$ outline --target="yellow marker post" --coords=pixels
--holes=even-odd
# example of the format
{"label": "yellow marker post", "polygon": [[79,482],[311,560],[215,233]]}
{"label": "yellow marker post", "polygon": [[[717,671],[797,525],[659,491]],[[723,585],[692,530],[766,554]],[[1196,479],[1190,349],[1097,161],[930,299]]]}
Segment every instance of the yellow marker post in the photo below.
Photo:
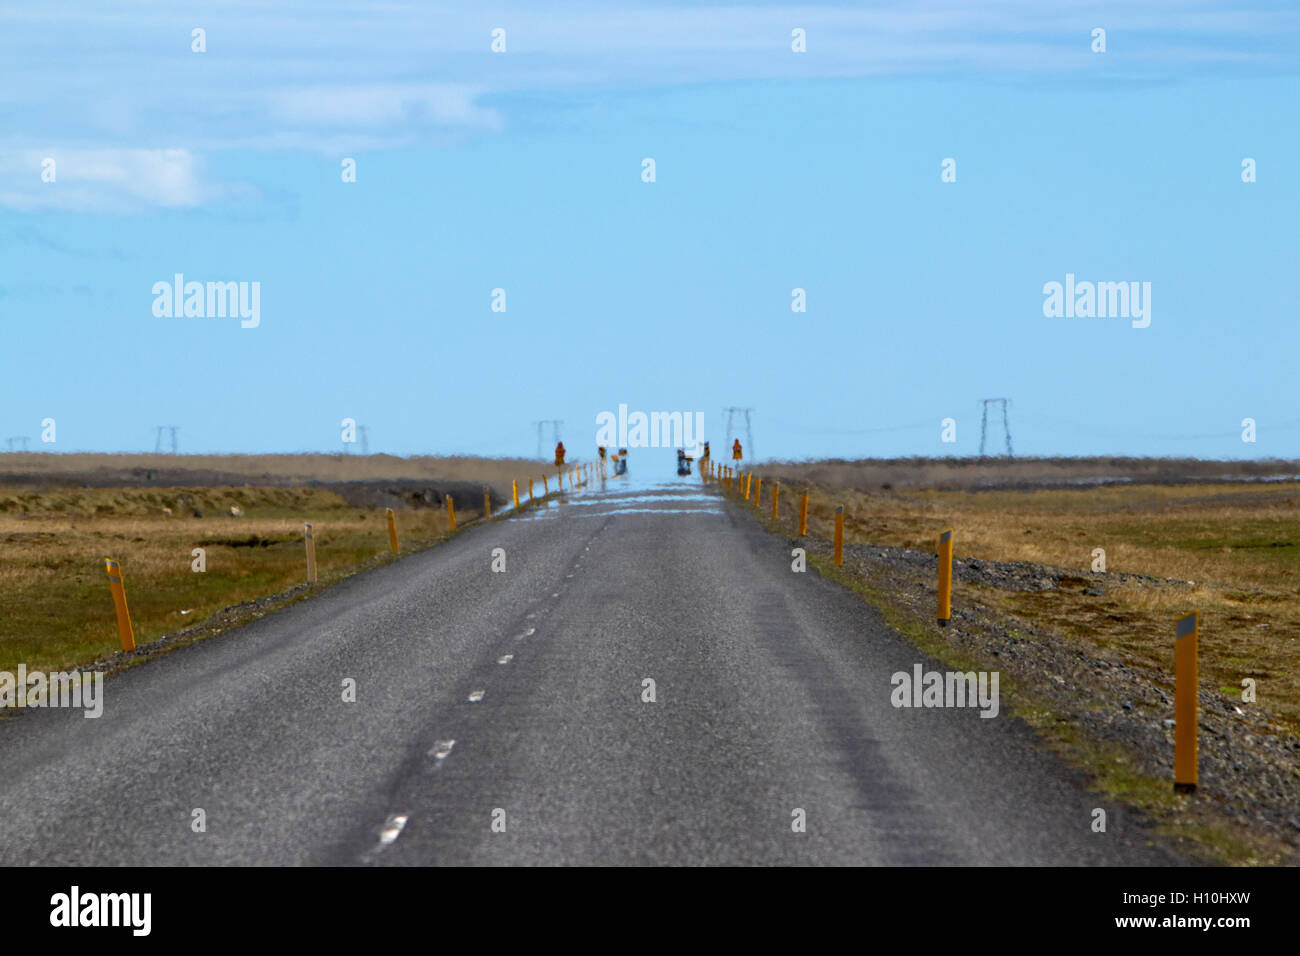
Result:
{"label": "yellow marker post", "polygon": [[756,483],[754,495],[754,506],[757,508],[761,506],[761,500],[762,478],[759,476]]}
{"label": "yellow marker post", "polygon": [[752,478],[752,474],[745,474],[743,484],[744,492],[744,498],[747,503],[750,499],[750,494]]}
{"label": "yellow marker post", "polygon": [[104,559],[106,571],[114,604],[119,635],[123,651],[131,651],[135,649],[134,635],[124,591],[124,587],[121,570],[118,562],[110,559]]}
{"label": "yellow marker post", "polygon": [[1183,793],[1194,793],[1198,782],[1198,633],[1199,612],[1192,612],[1177,622],[1175,649],[1175,731],[1174,790]]}
{"label": "yellow marker post", "polygon": [[386,510],[386,516],[390,549],[394,553],[399,553],[399,548],[397,530],[394,510],[390,508]]}
{"label": "yellow marker post", "polygon": [[512,480],[512,492],[514,504],[514,508],[518,510],[520,506],[518,488],[518,480]]}
{"label": "yellow marker post", "polygon": [[806,536],[807,530],[807,526],[808,504],[809,496],[806,490],[802,496],[800,512],[799,536]]}
{"label": "yellow marker post", "polygon": [[951,596],[953,545],[953,529],[947,529],[939,535],[938,554],[938,587],[937,620],[940,626],[947,626],[951,617]]}
{"label": "yellow marker post", "polygon": [[528,496],[531,504],[534,500],[534,480],[531,476],[528,480]]}
{"label": "yellow marker post", "polygon": [[489,488],[485,486],[483,489],[484,501],[484,518],[490,518],[491,514],[491,505]]}
{"label": "yellow marker post", "polygon": [[772,509],[771,516],[773,521],[778,520],[778,509],[780,485],[779,481],[774,484],[772,491]]}
{"label": "yellow marker post", "polygon": [[835,513],[833,545],[834,563],[837,567],[843,564],[843,506],[838,506]]}
{"label": "yellow marker post", "polygon": [[448,515],[449,527],[449,531],[453,533],[456,531],[456,525],[454,504],[453,497],[449,495],[446,498],[446,506]]}
{"label": "yellow marker post", "polygon": [[314,535],[313,528],[311,523],[305,523],[305,546],[307,565],[307,581],[308,585],[317,583],[317,570]]}

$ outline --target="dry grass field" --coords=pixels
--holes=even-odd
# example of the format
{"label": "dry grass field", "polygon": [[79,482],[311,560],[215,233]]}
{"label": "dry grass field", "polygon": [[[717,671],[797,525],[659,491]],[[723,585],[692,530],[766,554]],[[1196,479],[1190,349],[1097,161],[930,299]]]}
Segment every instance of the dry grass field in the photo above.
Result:
{"label": "dry grass field", "polygon": [[795,463],[769,463],[756,468],[756,473],[784,475],[792,480],[824,487],[865,491],[915,488],[970,491],[997,488],[1087,487],[1102,484],[1160,484],[1255,479],[1300,475],[1300,461],[1276,459],[1224,461],[1194,459],[1105,457],[1081,458],[949,458],[830,460]]}
{"label": "dry grass field", "polygon": [[[491,486],[499,503],[509,500],[511,481],[543,473],[540,463],[522,460],[366,457],[318,455],[228,456],[0,454],[0,671],[13,671],[20,661],[32,669],[68,668],[107,656],[120,648],[103,558],[120,561],[138,646],[202,622],[229,606],[281,593],[305,581],[304,521],[314,523],[320,585],[390,558],[384,506],[356,502],[356,483],[405,482],[400,490],[417,489],[415,508],[394,497],[402,553],[430,546],[448,535],[448,522],[440,490],[455,488],[458,525],[483,516],[482,486]],[[193,549],[205,550],[206,571],[192,571]]]}
{"label": "dry grass field", "polygon": [[512,479],[540,473],[544,463],[527,459],[414,456],[406,458],[378,454],[366,456],[343,454],[220,455],[0,453],[0,483],[49,485],[71,483],[99,485],[118,482],[129,487],[143,482],[164,481],[173,476],[192,476],[196,484],[326,483],[413,479],[436,481],[472,481],[508,489]]}
{"label": "dry grass field", "polygon": [[[871,462],[855,472],[848,464],[759,467],[767,486],[776,477],[783,483],[782,519],[793,527],[799,492],[810,488],[810,534],[830,538],[835,506],[845,505],[845,541],[935,551],[939,531],[954,528],[956,556],[1077,569],[1071,585],[1036,591],[955,585],[953,602],[976,601],[1074,640],[1120,653],[1131,662],[1170,669],[1174,620],[1193,609],[1201,612],[1200,663],[1202,680],[1240,699],[1242,678],[1256,679],[1260,705],[1272,711],[1296,733],[1300,728],[1300,484],[1293,482],[1172,484],[1178,473],[1166,463],[1149,467],[1162,483],[1052,488],[1015,488],[1045,473],[1041,464],[1030,463],[1018,474],[1012,462],[1000,465],[998,474],[980,473],[980,483],[1002,483],[1013,488],[977,491],[922,487],[923,480],[937,480],[933,471],[913,481],[898,463],[889,463],[890,488],[880,488],[881,465]],[[1196,470],[1201,475],[1231,474],[1236,463],[1201,462]],[[1049,470],[1068,478],[1096,467],[1091,459],[1073,473],[1057,464]],[[1294,473],[1294,463],[1285,461],[1260,470],[1262,474]],[[1094,549],[1104,549],[1107,575],[1093,573]],[[1116,572],[1155,578],[1120,580]]]}

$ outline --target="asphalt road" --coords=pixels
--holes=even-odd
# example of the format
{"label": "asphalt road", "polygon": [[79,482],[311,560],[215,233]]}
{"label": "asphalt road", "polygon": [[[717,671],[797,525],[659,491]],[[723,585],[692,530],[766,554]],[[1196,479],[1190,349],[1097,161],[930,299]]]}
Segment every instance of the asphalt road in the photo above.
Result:
{"label": "asphalt road", "polygon": [[[471,529],[442,546],[352,578],[248,626],[133,668],[105,682],[105,715],[92,721],[77,711],[33,710],[0,725],[0,864],[1064,864],[1167,864],[1180,862],[1131,819],[1088,792],[1012,718],[981,719],[976,709],[892,707],[890,675],[919,663],[938,670],[856,597],[815,573],[792,573],[789,540],[763,532],[746,512],[690,478],[652,485],[630,476],[558,500],[532,514]],[[1109,809],[1107,833],[1092,832],[1094,807]],[[505,572],[491,571],[493,548],[505,549]],[[356,702],[343,701],[344,679],[356,681]],[[192,828],[196,807],[205,811],[206,833]],[[654,680],[655,702],[643,701],[646,679]]]}

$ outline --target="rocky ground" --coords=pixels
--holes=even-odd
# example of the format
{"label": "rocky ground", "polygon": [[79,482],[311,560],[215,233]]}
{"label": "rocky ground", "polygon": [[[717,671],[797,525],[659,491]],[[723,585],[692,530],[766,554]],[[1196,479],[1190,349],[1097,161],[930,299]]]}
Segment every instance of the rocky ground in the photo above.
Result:
{"label": "rocky ground", "polygon": [[[982,604],[954,609],[951,625],[941,631],[933,623],[938,557],[922,551],[850,544],[845,547],[843,570],[886,593],[954,646],[995,666],[1093,739],[1118,746],[1130,755],[1139,772],[1154,779],[1172,781],[1174,735],[1172,677],[1124,660],[1116,650],[1064,639],[1043,628]],[[1279,862],[1300,863],[1300,741],[1255,704],[1240,707],[1240,702],[1202,684],[1199,700],[1199,784],[1197,793],[1180,807],[1185,812],[1218,814],[1276,847]],[[1173,588],[1189,588],[1192,583],[1136,575],[1094,574],[1025,563],[961,559],[954,560],[954,580],[1008,590],[1082,589],[1085,595],[1104,595],[1107,584],[1134,577]],[[793,538],[791,543],[830,557],[830,546],[825,542]]]}

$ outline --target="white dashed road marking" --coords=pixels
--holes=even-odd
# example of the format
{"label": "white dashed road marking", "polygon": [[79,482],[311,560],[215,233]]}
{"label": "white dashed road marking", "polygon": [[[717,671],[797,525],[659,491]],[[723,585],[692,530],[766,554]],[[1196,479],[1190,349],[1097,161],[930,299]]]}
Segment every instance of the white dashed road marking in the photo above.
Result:
{"label": "white dashed road marking", "polygon": [[454,738],[437,742],[433,749],[429,751],[429,755],[440,761],[446,758],[451,752],[456,742]]}
{"label": "white dashed road marking", "polygon": [[402,831],[407,822],[408,818],[407,814],[391,815],[386,822],[380,834],[380,842],[382,846],[386,846],[390,845],[395,841]]}

